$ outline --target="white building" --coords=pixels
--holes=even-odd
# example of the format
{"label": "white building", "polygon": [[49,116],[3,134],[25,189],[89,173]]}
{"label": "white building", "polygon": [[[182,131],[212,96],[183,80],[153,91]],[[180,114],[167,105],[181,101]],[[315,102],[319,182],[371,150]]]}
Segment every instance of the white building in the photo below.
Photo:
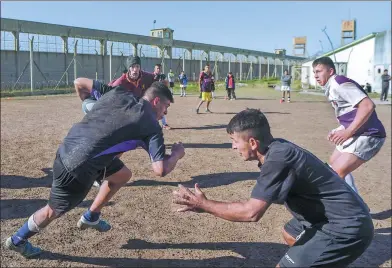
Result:
{"label": "white building", "polygon": [[[388,73],[391,75],[392,71],[391,64],[391,30],[381,32],[373,33],[334,50],[318,57],[317,58],[329,56],[335,63],[337,74],[346,76],[352,79],[362,85],[369,83],[372,87],[372,92],[381,92],[381,76],[383,73],[384,69],[388,69]],[[302,64],[301,77],[301,82],[312,86],[316,86],[316,82],[313,75],[312,67],[312,63],[316,58],[306,61]],[[391,94],[391,84],[390,86],[389,94]]]}

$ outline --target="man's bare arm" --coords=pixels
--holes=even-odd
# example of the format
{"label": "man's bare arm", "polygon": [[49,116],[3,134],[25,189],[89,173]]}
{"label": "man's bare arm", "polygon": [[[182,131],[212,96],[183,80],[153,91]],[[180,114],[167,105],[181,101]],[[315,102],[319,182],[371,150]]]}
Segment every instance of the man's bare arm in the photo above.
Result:
{"label": "man's bare arm", "polygon": [[257,222],[264,214],[270,204],[262,200],[251,198],[247,201],[243,202],[221,202],[212,200],[208,200],[198,186],[198,184],[195,184],[195,189],[194,193],[180,184],[178,190],[173,192],[173,202],[185,206],[177,210],[179,212],[191,211],[198,212],[206,212],[223,219],[238,222]]}
{"label": "man's bare arm", "polygon": [[93,87],[93,80],[88,78],[84,78],[83,77],[75,79],[74,83],[74,87],[76,92],[82,101],[83,101],[89,97],[91,96],[91,92]]}
{"label": "man's bare arm", "polygon": [[172,154],[170,155],[165,155],[164,159],[161,161],[157,161],[152,163],[152,167],[155,174],[161,177],[163,177],[170,173],[175,167],[177,163],[180,159],[184,157],[185,153],[182,143],[174,143],[172,146]]}

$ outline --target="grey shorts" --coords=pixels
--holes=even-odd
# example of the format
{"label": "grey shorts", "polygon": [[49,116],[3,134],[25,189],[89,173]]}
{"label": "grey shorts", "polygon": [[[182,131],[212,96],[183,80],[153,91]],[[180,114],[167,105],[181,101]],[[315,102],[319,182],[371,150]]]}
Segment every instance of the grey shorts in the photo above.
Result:
{"label": "grey shorts", "polygon": [[354,261],[365,251],[372,241],[374,229],[369,229],[369,235],[359,238],[336,236],[327,233],[318,228],[309,226],[307,227],[294,218],[284,225],[285,231],[297,239],[296,240],[295,244],[288,250],[279,263],[280,267],[345,267]]}
{"label": "grey shorts", "polygon": [[385,138],[374,137],[368,136],[356,136],[351,138],[346,141],[341,145],[336,145],[336,149],[340,152],[350,153],[355,155],[359,158],[365,161],[369,161],[372,158],[379,152],[385,141]]}
{"label": "grey shorts", "polygon": [[95,181],[101,181],[104,176],[108,177],[121,170],[124,166],[123,162],[116,157],[106,169],[98,172],[94,171],[85,170],[77,172],[69,172],[64,166],[58,153],[53,165],[53,180],[48,204],[56,213],[56,215],[61,215],[76,207],[80,203],[83,201]]}
{"label": "grey shorts", "polygon": [[87,114],[92,108],[97,101],[97,100],[92,99],[88,98],[89,99],[85,99],[82,103],[82,111],[85,113],[83,114]]}

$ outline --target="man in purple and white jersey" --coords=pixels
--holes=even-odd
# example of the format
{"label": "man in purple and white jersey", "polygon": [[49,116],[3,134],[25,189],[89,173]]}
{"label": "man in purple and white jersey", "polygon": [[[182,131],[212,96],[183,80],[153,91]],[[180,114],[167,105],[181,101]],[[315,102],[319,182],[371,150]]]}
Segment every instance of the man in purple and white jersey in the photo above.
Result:
{"label": "man in purple and white jersey", "polygon": [[354,179],[351,173],[378,153],[385,141],[386,133],[383,125],[377,116],[375,109],[375,105],[358,83],[344,76],[337,75],[333,61],[328,57],[322,57],[314,61],[312,65],[315,78],[318,83],[326,89],[325,94],[335,110],[335,114],[340,126],[332,131],[328,134],[328,140],[335,144],[336,148],[331,156],[329,161],[331,166],[338,174],[342,178],[357,192],[354,182]]}

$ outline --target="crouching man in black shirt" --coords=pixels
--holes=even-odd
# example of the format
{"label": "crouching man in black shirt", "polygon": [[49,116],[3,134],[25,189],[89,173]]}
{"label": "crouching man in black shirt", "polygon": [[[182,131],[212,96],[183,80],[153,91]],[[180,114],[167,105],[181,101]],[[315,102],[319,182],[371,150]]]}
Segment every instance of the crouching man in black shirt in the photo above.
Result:
{"label": "crouching man in black shirt", "polygon": [[232,148],[238,151],[245,161],[255,160],[259,162],[260,175],[248,201],[240,202],[220,202],[207,199],[196,183],[194,193],[180,184],[178,190],[173,192],[173,202],[184,206],[177,211],[205,212],[230,221],[256,222],[261,218],[272,203],[285,204],[294,217],[284,226],[283,236],[287,244],[291,247],[278,263],[277,267],[301,267],[318,266],[335,267],[346,266],[358,258],[366,249],[372,241],[374,228],[370,214],[361,198],[328,166],[311,153],[284,139],[276,139],[271,135],[269,123],[263,113],[255,109],[249,109],[241,112],[232,118],[227,128],[227,132],[232,140]]}

